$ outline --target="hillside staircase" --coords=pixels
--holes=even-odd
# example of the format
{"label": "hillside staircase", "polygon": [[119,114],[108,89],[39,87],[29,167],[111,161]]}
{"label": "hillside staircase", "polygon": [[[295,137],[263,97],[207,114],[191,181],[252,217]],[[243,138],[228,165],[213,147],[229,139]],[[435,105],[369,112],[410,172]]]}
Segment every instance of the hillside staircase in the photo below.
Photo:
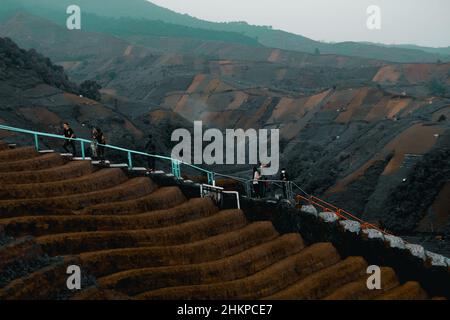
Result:
{"label": "hillside staircase", "polygon": [[[222,210],[209,198],[188,198],[176,184],[172,186],[159,185],[149,176],[130,177],[127,168],[101,167],[89,160],[75,160],[55,152],[37,152],[34,147],[12,147],[0,141],[0,299],[424,299],[433,298],[415,281],[400,283],[393,269],[381,267],[382,290],[369,290],[366,284],[368,263],[361,257],[355,256],[342,259],[335,247],[330,243],[306,244],[299,233],[280,234],[270,221],[250,222],[242,210],[234,209]],[[81,267],[83,277],[81,290],[70,291],[66,286],[67,276],[66,269],[70,264]]]}

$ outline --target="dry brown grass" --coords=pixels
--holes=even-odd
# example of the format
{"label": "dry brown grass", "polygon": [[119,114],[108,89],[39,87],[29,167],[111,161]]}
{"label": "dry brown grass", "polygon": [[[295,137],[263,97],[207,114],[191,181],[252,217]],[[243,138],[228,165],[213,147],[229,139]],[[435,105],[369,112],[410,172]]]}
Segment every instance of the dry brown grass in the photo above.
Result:
{"label": "dry brown grass", "polygon": [[441,134],[445,131],[443,127],[439,126],[425,126],[422,124],[414,124],[403,132],[395,137],[392,141],[387,144],[384,149],[387,152],[395,151],[394,156],[384,170],[383,175],[390,175],[396,172],[402,164],[404,160],[405,154],[426,154],[436,143],[438,141],[434,135],[437,134]]}
{"label": "dry brown grass", "polygon": [[220,259],[237,254],[250,248],[272,240],[279,236],[270,222],[257,222],[240,229],[224,233],[198,241],[180,245],[151,247],[118,249],[84,253],[80,254],[80,258],[83,266],[93,274],[97,276],[102,276],[127,270],[148,267],[173,266],[178,265],[195,264]]}
{"label": "dry brown grass", "polygon": [[66,164],[49,169],[25,171],[0,173],[0,179],[3,185],[10,184],[17,184],[40,183],[59,181],[75,178],[91,173],[93,169],[90,161],[73,161]]}
{"label": "dry brown grass", "polygon": [[68,162],[62,158],[59,154],[54,153],[50,153],[42,156],[36,157],[29,159],[10,162],[0,162],[0,172],[9,172],[31,170],[39,170],[51,168],[56,166],[60,166]]}
{"label": "dry brown grass", "polygon": [[6,150],[10,149],[9,148],[8,144],[2,141],[0,141],[0,151]]}
{"label": "dry brown grass", "polygon": [[397,83],[401,76],[401,70],[396,66],[389,65],[387,66],[381,67],[378,72],[374,77],[372,81],[380,83]]}
{"label": "dry brown grass", "polygon": [[186,198],[178,187],[165,187],[158,189],[156,185],[154,185],[155,192],[152,189],[152,193],[144,195],[143,197],[123,201],[108,203],[104,203],[93,206],[78,211],[75,213],[82,215],[127,215],[158,210],[167,209],[181,204],[186,201]]}
{"label": "dry brown grass", "polygon": [[0,151],[0,162],[7,162],[16,161],[24,159],[28,159],[36,157],[40,155],[36,150],[34,147],[20,147],[22,148],[8,149],[7,149]]}
{"label": "dry brown grass", "polygon": [[342,286],[329,295],[324,298],[326,300],[367,300],[372,299],[398,286],[399,284],[395,271],[391,268],[387,267],[381,267],[381,290],[369,290],[367,287],[367,280],[370,275],[365,275],[360,279]]}
{"label": "dry brown grass", "polygon": [[345,260],[317,272],[279,292],[266,298],[270,300],[274,299],[289,300],[294,299],[298,300],[305,299],[319,299],[329,294],[334,290],[347,283],[355,280],[361,277],[366,272],[367,264],[363,258],[359,257],[350,257]]}
{"label": "dry brown grass", "polygon": [[[0,290],[0,299],[41,299],[51,297],[65,288],[67,264],[79,264],[84,272],[97,276],[99,287],[91,287],[75,295],[73,299],[129,299],[131,295],[139,299],[405,299],[426,299],[426,294],[418,284],[413,282],[400,286],[393,269],[382,268],[382,291],[369,291],[366,286],[366,263],[362,257],[351,257],[343,261],[331,243],[320,243],[305,248],[300,234],[279,235],[270,221],[249,224],[241,210],[220,211],[211,200],[198,198],[187,200],[178,187],[159,187],[149,178],[128,179],[120,169],[94,170],[89,162],[67,162],[57,154],[40,155],[31,148],[10,149],[0,142],[0,179],[4,182],[0,187],[0,205],[0,230],[9,236],[19,237],[32,235],[38,238],[24,237],[0,248],[0,268],[21,261],[34,261],[45,254],[51,256],[68,255],[46,267],[12,281]],[[209,89],[214,90],[217,82],[212,81]],[[360,101],[366,95],[361,92]]]}
{"label": "dry brown grass", "polygon": [[281,290],[292,283],[316,271],[337,263],[340,258],[335,248],[329,243],[319,243],[306,248],[297,254],[291,256],[263,270],[256,273],[249,277],[232,281],[205,285],[199,285],[164,288],[146,292],[136,296],[139,299],[202,299],[206,300],[211,299],[258,299],[269,296]]}
{"label": "dry brown grass", "polygon": [[84,216],[76,215],[54,216],[35,216],[17,217],[5,219],[0,219],[0,227],[4,227],[5,232],[11,236],[17,237],[25,235],[41,236],[51,234],[74,232],[97,231],[130,230],[136,229],[164,227],[179,223],[183,223],[192,220],[209,216],[217,212],[217,208],[210,199],[197,198],[193,199],[173,208],[132,215]]}
{"label": "dry brown grass", "polygon": [[90,300],[88,301],[103,300],[112,300],[110,301],[119,300],[121,301],[126,300],[131,300],[132,298],[122,293],[112,290],[107,290],[94,287],[91,288],[83,290],[79,293],[74,295],[71,299],[72,300],[83,301]]}
{"label": "dry brown grass", "polygon": [[0,186],[0,199],[24,199],[50,197],[86,193],[94,191],[113,187],[126,181],[127,178],[121,169],[104,169],[93,173],[76,178],[53,182],[37,183],[13,185],[8,185]]}
{"label": "dry brown grass", "polygon": [[121,231],[109,231],[87,232],[52,235],[37,238],[38,242],[42,245],[45,252],[52,256],[66,254],[70,254],[108,249],[117,248],[169,245],[174,245],[196,241],[225,232],[241,228],[248,223],[243,213],[239,210],[229,210],[220,212],[210,217],[165,228]]}
{"label": "dry brown grass", "polygon": [[100,286],[107,288],[115,289],[130,295],[135,295],[145,291],[168,287],[187,285],[204,284],[229,281],[246,277],[266,268],[274,263],[283,259],[302,250],[304,246],[301,237],[297,234],[288,234],[271,241],[249,249],[233,256],[218,260],[199,264],[166,267],[149,268],[130,270],[99,279]]}
{"label": "dry brown grass", "polygon": [[397,287],[390,291],[376,298],[376,300],[423,300],[428,298],[426,292],[422,288],[418,282],[411,282],[404,283],[404,285]]}

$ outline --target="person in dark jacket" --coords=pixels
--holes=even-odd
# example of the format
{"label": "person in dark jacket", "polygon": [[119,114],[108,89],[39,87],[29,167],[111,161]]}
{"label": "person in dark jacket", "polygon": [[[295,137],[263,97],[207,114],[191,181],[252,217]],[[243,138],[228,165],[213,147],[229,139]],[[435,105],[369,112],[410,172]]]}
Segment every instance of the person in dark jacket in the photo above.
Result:
{"label": "person in dark jacket", "polygon": [[76,154],[76,150],[75,141],[70,139],[75,139],[76,137],[74,132],[70,126],[69,123],[65,122],[63,125],[63,134],[65,138],[67,138],[63,146],[64,149],[68,154],[69,152],[68,146],[70,146],[72,150],[72,154],[75,158]]}
{"label": "person in dark jacket", "polygon": [[261,197],[260,188],[260,180],[261,176],[260,172],[257,167],[254,167],[253,170],[253,175],[252,179],[253,191],[256,198],[260,198]]}
{"label": "person in dark jacket", "polygon": [[105,150],[106,138],[104,134],[100,128],[96,127],[93,131],[93,139],[97,145],[97,153],[98,159],[102,162],[104,162],[105,158]]}
{"label": "person in dark jacket", "polygon": [[[150,154],[154,155],[156,151],[156,147],[154,143],[152,135],[150,134],[148,137],[148,141],[145,146],[145,151],[149,154]],[[150,172],[154,172],[156,169],[156,159],[153,157],[147,157],[147,161],[148,169]]]}
{"label": "person in dark jacket", "polygon": [[280,176],[280,181],[283,181],[283,192],[284,198],[287,198],[287,182],[289,181],[289,177],[285,168],[284,167],[281,171]]}

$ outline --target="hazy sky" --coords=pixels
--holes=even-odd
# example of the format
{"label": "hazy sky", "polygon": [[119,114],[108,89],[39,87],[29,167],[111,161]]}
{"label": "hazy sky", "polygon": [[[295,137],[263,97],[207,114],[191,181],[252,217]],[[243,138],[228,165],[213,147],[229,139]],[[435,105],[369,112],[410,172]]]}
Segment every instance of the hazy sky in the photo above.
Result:
{"label": "hazy sky", "polygon": [[[251,24],[262,25],[270,25],[277,29],[281,29],[306,36],[315,40],[332,41],[336,42],[349,40],[360,41],[380,42],[390,44],[400,44],[409,43],[430,46],[450,46],[450,0],[149,0],[154,3],[181,13],[186,13],[205,20],[214,21],[246,21]],[[378,5],[381,10],[381,30],[369,30],[365,24],[369,15],[365,12],[370,5]]]}

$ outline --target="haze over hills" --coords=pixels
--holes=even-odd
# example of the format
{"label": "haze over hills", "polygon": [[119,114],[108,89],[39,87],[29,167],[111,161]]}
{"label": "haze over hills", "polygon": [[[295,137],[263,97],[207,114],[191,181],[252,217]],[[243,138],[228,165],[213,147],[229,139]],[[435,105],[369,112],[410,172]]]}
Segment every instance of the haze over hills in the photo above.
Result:
{"label": "haze over hills", "polygon": [[[252,44],[259,43],[265,46],[289,50],[313,53],[317,50],[324,54],[333,54],[355,56],[399,62],[423,62],[450,61],[450,55],[444,51],[423,50],[416,47],[407,48],[401,47],[391,47],[351,42],[345,42],[332,44],[320,42],[298,35],[279,30],[274,30],[266,26],[252,26],[243,22],[223,23],[217,23],[205,21],[186,15],[180,14],[158,6],[145,0],[133,0],[129,1],[117,0],[107,1],[107,6],[103,0],[79,0],[75,1],[63,0],[19,0],[15,1],[6,0],[2,7],[0,16],[5,16],[6,12],[20,10],[26,10],[65,25],[66,14],[64,15],[67,6],[77,4],[81,7],[84,13],[93,14],[103,17],[116,18],[127,18],[120,23],[125,29],[134,24],[134,35],[143,35],[147,33],[154,33],[158,30],[171,30],[171,36],[186,36],[212,40],[225,39],[230,42]],[[87,23],[90,31],[105,31],[112,34],[117,33],[120,28],[114,26],[114,22],[103,19],[93,22],[94,18],[88,16]],[[180,26],[190,27],[184,29]],[[124,31],[118,33],[128,33]]]}
{"label": "haze over hills", "polygon": [[366,43],[369,44],[379,46],[389,47],[402,48],[404,49],[419,50],[431,53],[445,55],[450,55],[450,46],[446,47],[436,47],[438,48],[432,47],[427,47],[410,44],[402,44],[390,45],[378,43]]}

